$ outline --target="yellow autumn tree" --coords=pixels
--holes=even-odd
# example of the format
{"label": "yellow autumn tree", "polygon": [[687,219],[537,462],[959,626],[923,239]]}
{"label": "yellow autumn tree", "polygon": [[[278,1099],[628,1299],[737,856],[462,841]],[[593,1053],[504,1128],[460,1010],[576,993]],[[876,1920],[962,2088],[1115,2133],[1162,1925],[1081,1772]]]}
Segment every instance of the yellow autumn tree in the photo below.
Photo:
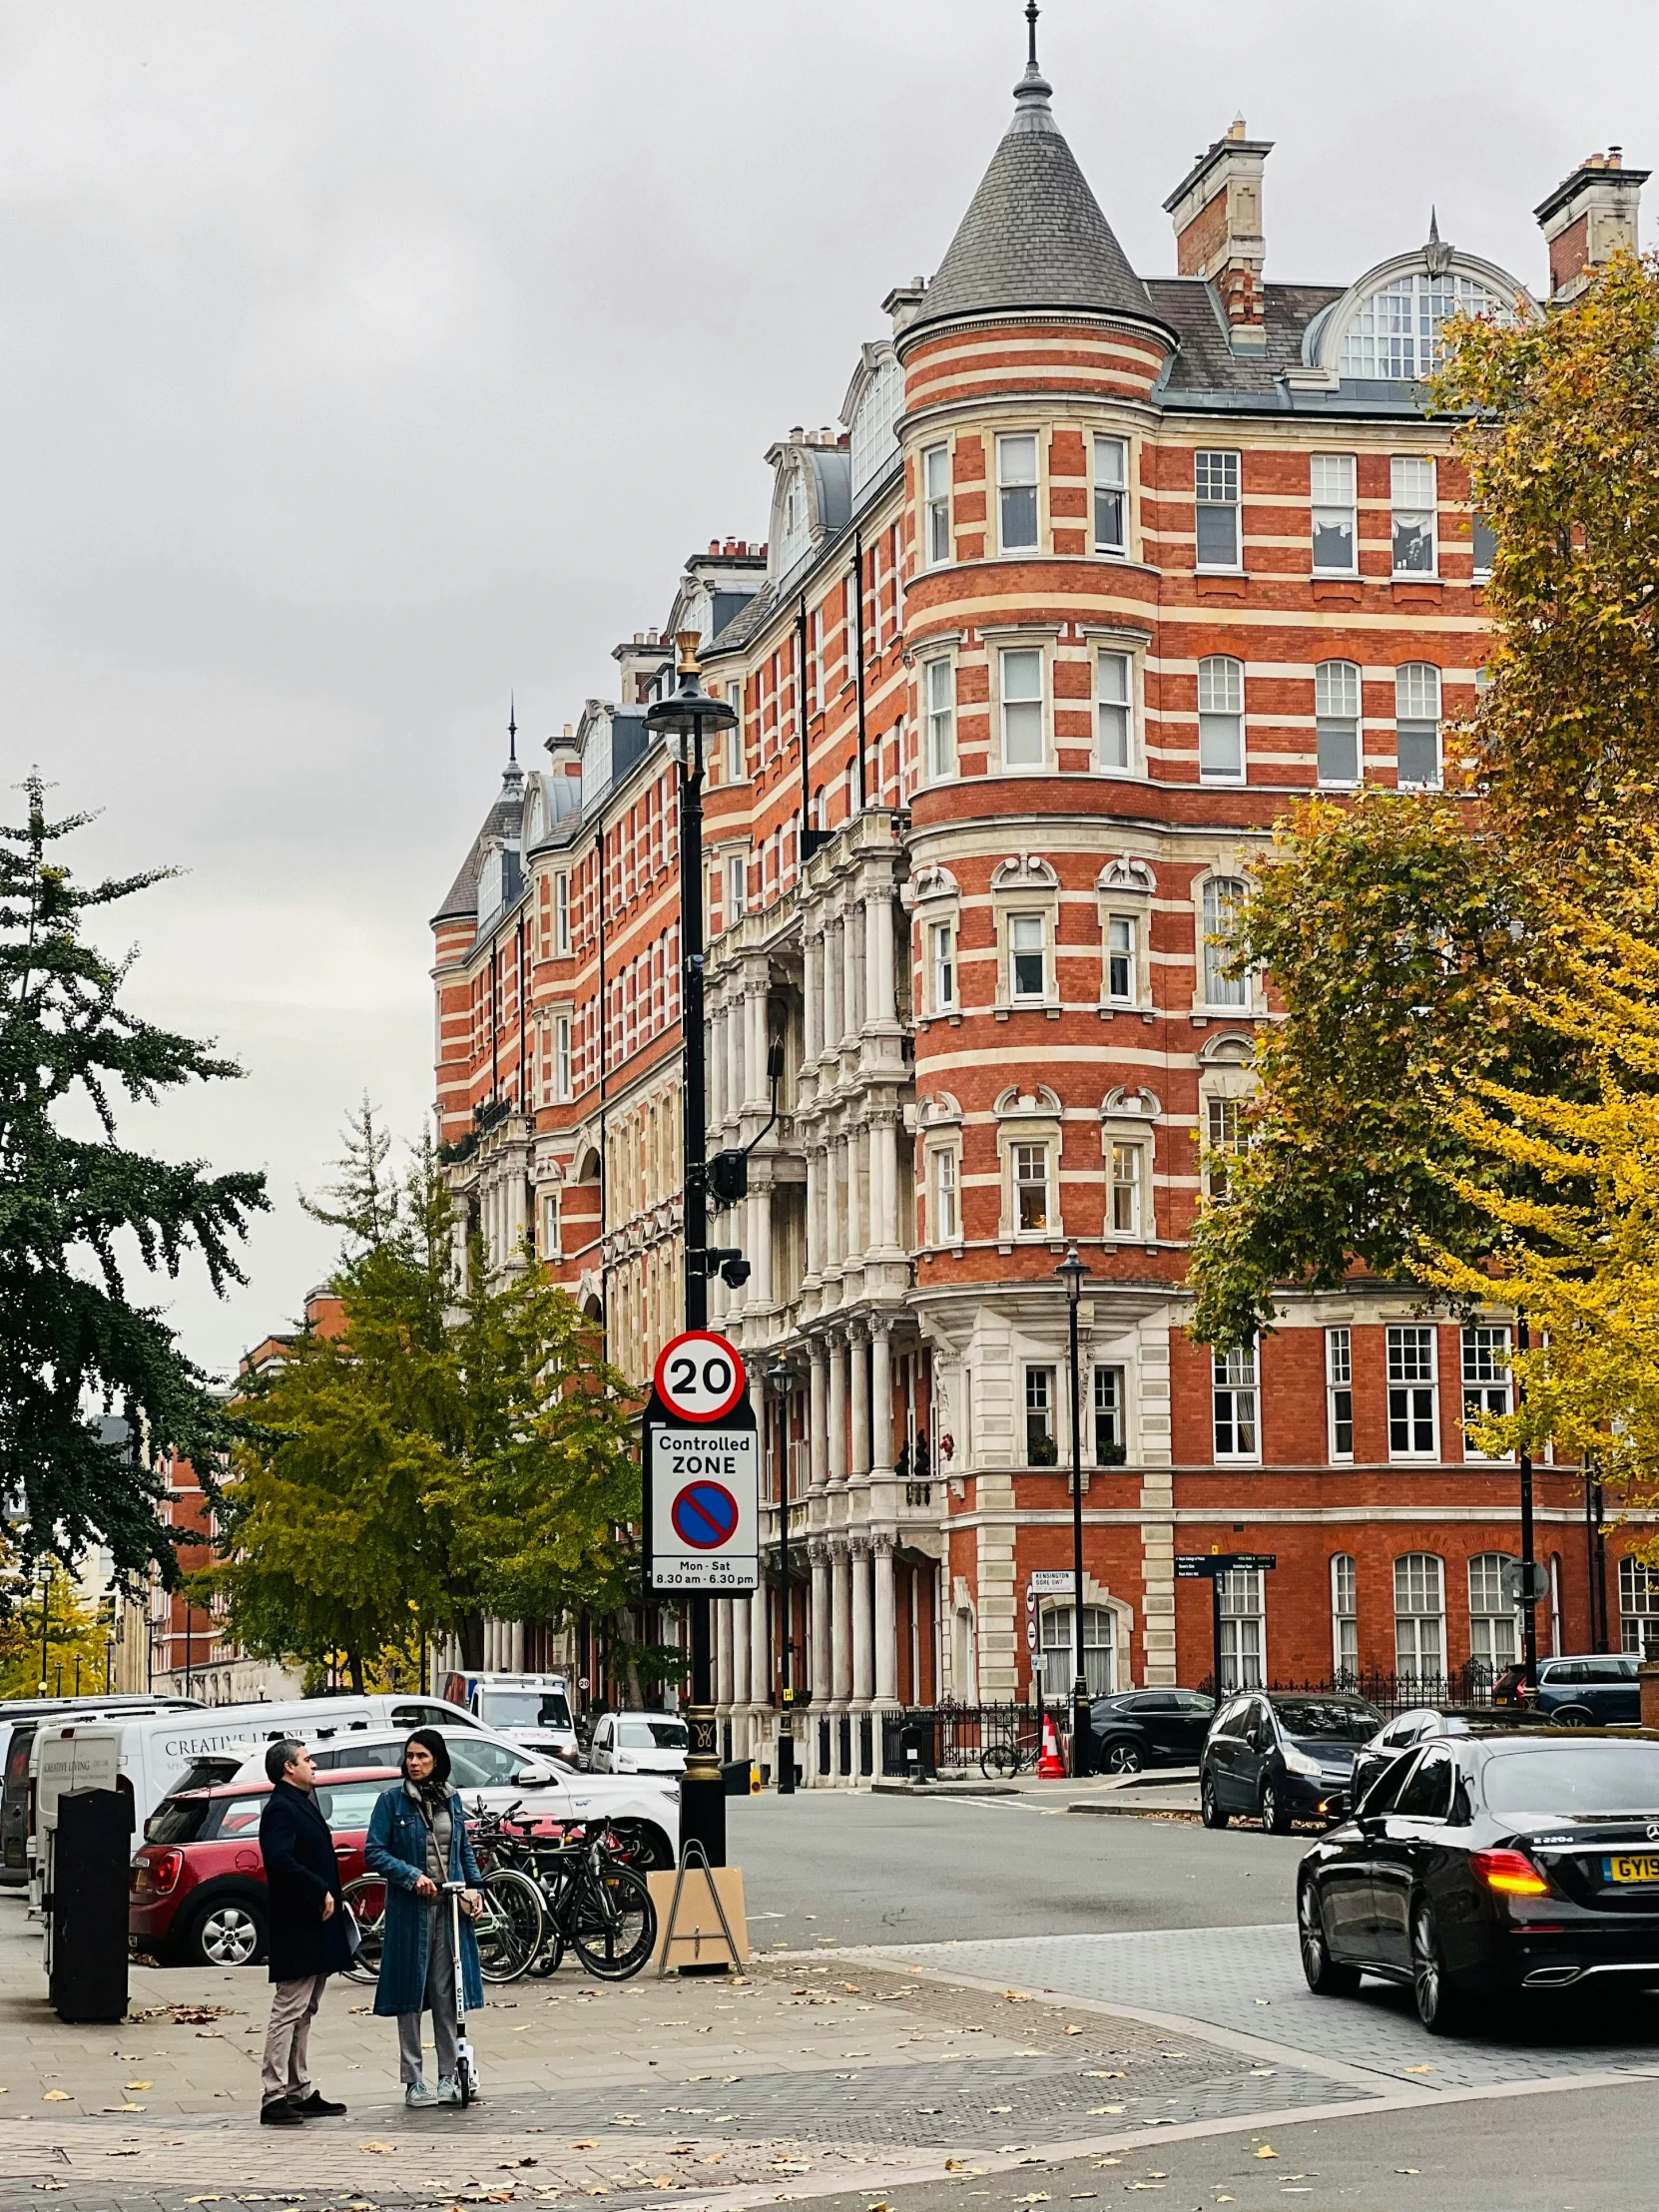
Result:
{"label": "yellow autumn tree", "polygon": [[[1507,1303],[1528,1325],[1532,1343],[1513,1360],[1522,1399],[1512,1414],[1469,1422],[1483,1449],[1540,1451],[1549,1443],[1567,1461],[1595,1464],[1625,1510],[1659,1506],[1659,844],[1646,834],[1635,839],[1626,880],[1628,912],[1616,918],[1566,891],[1544,895],[1543,908],[1553,945],[1552,984],[1528,994],[1524,1015],[1571,1046],[1593,1075],[1588,1094],[1573,1098],[1524,1092],[1478,1073],[1446,1084],[1444,1121],[1478,1165],[1457,1178],[1458,1197],[1492,1224],[1492,1258],[1480,1267],[1425,1239],[1422,1274],[1457,1301]],[[1494,1020],[1520,1012],[1501,987],[1494,994]],[[1633,1547],[1659,1563],[1659,1535]]]}

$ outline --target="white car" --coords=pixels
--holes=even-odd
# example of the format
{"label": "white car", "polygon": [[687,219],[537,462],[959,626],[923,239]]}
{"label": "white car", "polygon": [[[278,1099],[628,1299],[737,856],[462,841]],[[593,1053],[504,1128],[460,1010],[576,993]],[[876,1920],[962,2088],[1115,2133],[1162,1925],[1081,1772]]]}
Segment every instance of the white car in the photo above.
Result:
{"label": "white car", "polygon": [[614,1775],[649,1774],[684,1774],[690,1744],[687,1723],[669,1714],[623,1712],[606,1714],[596,1723],[588,1751],[593,1772]]}
{"label": "white car", "polygon": [[[473,1725],[439,1729],[451,1757],[451,1779],[468,1808],[501,1813],[519,1806],[528,1819],[579,1822],[602,1819],[635,1846],[638,1862],[653,1868],[671,1868],[677,1861],[680,1837],[679,1781],[669,1776],[641,1776],[637,1780],[584,1774],[530,1752],[496,1732]],[[408,1732],[353,1731],[347,1739],[310,1747],[317,1770],[382,1764],[395,1769]],[[234,1778],[240,1782],[264,1778],[264,1751]]]}

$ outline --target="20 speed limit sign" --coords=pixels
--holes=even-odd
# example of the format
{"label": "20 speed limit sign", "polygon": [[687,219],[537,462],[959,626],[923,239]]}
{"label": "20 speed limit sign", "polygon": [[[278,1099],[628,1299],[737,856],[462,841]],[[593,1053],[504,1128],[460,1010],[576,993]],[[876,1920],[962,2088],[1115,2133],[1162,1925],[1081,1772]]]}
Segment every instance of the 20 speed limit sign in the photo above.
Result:
{"label": "20 speed limit sign", "polygon": [[711,1332],[692,1331],[673,1339],[660,1355],[654,1374],[655,1390],[664,1408],[675,1420],[696,1423],[719,1421],[729,1414],[742,1398],[746,1385],[745,1366],[733,1345]]}

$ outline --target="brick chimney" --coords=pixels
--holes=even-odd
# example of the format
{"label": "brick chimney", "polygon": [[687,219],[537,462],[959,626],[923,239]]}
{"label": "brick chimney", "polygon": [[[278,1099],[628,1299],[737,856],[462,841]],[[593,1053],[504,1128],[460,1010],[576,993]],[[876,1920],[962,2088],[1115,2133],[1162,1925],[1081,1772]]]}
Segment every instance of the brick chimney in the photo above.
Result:
{"label": "brick chimney", "polygon": [[1614,146],[1604,154],[1591,154],[1535,211],[1549,249],[1550,304],[1565,304],[1582,292],[1598,270],[1618,251],[1638,252],[1638,212],[1641,188],[1651,173],[1624,168],[1621,148]]}
{"label": "brick chimney", "polygon": [[1239,116],[1225,136],[1196,158],[1193,168],[1164,204],[1175,225],[1179,275],[1207,277],[1215,286],[1227,318],[1233,350],[1244,353],[1265,351],[1263,172],[1273,142],[1250,141],[1243,116]]}

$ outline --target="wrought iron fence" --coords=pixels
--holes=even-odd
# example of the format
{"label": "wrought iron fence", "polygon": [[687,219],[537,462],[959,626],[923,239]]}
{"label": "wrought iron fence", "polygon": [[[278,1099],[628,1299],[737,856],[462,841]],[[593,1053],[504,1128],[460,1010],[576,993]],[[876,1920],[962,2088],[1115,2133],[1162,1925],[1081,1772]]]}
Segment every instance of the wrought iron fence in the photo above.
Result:
{"label": "wrought iron fence", "polygon": [[[1494,1682],[1502,1679],[1502,1673],[1480,1661],[1443,1673],[1386,1673],[1379,1671],[1349,1671],[1319,1679],[1278,1679],[1256,1683],[1225,1680],[1220,1695],[1231,1696],[1242,1690],[1259,1689],[1272,1693],[1345,1694],[1360,1697],[1381,1710],[1386,1719],[1415,1708],[1454,1709],[1487,1709],[1493,1705]],[[1206,1695],[1217,1695],[1213,1676],[1197,1685]]]}
{"label": "wrought iron fence", "polygon": [[996,1766],[998,1753],[1013,1752],[1021,1764],[1032,1764],[1040,1747],[1042,1717],[1045,1709],[1063,1731],[1066,1717],[1062,1707],[1010,1703],[912,1708],[882,1716],[881,1770],[884,1776],[910,1776],[919,1767],[926,1776],[980,1775],[987,1764]]}

